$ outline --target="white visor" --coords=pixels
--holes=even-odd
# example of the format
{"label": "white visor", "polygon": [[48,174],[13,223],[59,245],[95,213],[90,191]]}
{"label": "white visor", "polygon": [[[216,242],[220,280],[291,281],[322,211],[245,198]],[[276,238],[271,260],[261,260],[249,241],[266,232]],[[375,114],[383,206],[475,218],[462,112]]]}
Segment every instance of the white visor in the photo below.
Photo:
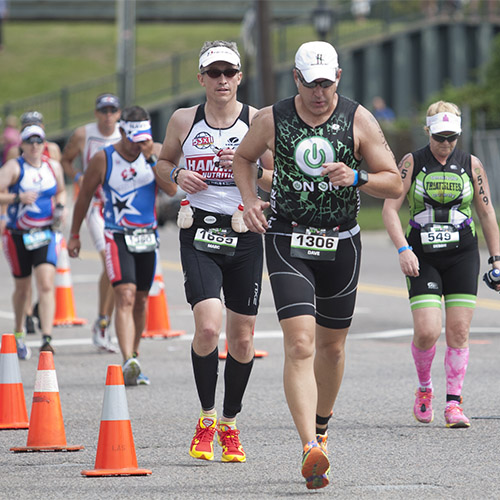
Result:
{"label": "white visor", "polygon": [[136,143],[145,141],[152,140],[152,134],[151,125],[148,120],[140,121],[126,121],[120,120],[119,125],[123,130],[127,138],[132,142]]}
{"label": "white visor", "polygon": [[38,136],[42,138],[43,139],[45,139],[45,133],[43,129],[39,126],[37,125],[32,125],[23,129],[21,133],[21,137],[22,141],[26,141],[28,139],[33,136]]}
{"label": "white visor", "polygon": [[426,118],[426,125],[429,127],[431,134],[438,134],[444,132],[461,133],[461,117],[460,117],[453,113],[447,112],[442,112]]}
{"label": "white visor", "polygon": [[219,61],[224,62],[240,67],[240,58],[234,51],[227,47],[221,46],[217,46],[209,49],[200,56],[199,61],[199,67],[204,68],[215,62]]}

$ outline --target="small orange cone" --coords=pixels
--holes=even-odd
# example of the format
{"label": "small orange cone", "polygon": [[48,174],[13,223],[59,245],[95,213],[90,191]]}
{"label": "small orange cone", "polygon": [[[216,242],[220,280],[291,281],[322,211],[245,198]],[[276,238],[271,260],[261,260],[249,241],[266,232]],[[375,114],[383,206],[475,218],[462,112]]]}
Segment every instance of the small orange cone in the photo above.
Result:
{"label": "small orange cone", "polygon": [[15,336],[12,334],[3,334],[2,337],[0,353],[0,429],[25,429],[29,428],[29,423],[24,393],[18,359]]}
{"label": "small orange cone", "polygon": [[155,275],[153,283],[148,296],[147,313],[146,327],[142,335],[143,338],[160,337],[166,338],[180,336],[186,333],[181,330],[172,330],[170,324],[168,308],[163,279],[160,266],[160,256],[157,250]]}
{"label": "small orange cone", "polygon": [[61,239],[56,271],[55,284],[56,288],[55,295],[55,312],[53,326],[83,325],[87,322],[85,319],[77,318],[75,312],[74,299],[67,246],[66,242],[63,236],[59,235]]}
{"label": "small orange cone", "polygon": [[95,463],[95,469],[81,471],[82,475],[90,477],[130,475],[145,475],[152,474],[151,470],[138,468],[134,443],[128,409],[122,369],[121,365],[109,365],[107,371],[106,382],[97,451]]}
{"label": "small orange cone", "polygon": [[68,446],[66,440],[57,380],[52,351],[41,351],[40,355],[34,390],[28,435],[26,447],[17,447],[9,449],[14,452],[45,451],[75,451],[82,450],[84,446]]}
{"label": "small orange cone", "polygon": [[[223,360],[227,359],[228,349],[227,339],[225,342],[225,350],[219,353],[219,359]],[[254,352],[254,356],[255,358],[259,358],[268,356],[268,352],[267,351],[259,350],[255,350]],[[254,335],[254,330],[252,334]]]}

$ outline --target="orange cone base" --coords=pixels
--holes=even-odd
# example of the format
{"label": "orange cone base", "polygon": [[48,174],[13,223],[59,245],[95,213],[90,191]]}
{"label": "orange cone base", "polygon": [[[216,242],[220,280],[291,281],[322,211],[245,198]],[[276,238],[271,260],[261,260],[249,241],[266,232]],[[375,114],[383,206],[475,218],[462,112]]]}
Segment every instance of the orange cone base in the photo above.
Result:
{"label": "orange cone base", "polygon": [[29,427],[29,422],[15,422],[17,423],[4,424],[0,424],[0,430],[15,429],[28,429]]}
{"label": "orange cone base", "polygon": [[[255,350],[254,357],[256,358],[267,357],[269,352],[260,350]],[[227,359],[227,349],[226,351],[219,353],[219,359],[223,360]]]}
{"label": "orange cone base", "polygon": [[17,452],[41,452],[52,451],[56,452],[61,451],[67,451],[69,452],[83,450],[84,446],[77,445],[75,446],[43,446],[21,447],[16,447],[10,448],[10,451]]}
{"label": "orange cone base", "polygon": [[124,468],[122,469],[101,469],[85,470],[80,473],[83,475],[89,477],[119,476],[141,476],[153,474],[151,470],[135,468]]}
{"label": "orange cone base", "polygon": [[142,338],[165,338],[176,337],[184,335],[186,333],[185,331],[177,330],[170,330],[163,329],[159,330],[152,330],[144,331],[142,334]]}
{"label": "orange cone base", "polygon": [[53,325],[54,326],[58,327],[59,326],[79,326],[87,324],[87,320],[85,319],[73,317],[67,317],[69,318],[65,318],[54,320]]}

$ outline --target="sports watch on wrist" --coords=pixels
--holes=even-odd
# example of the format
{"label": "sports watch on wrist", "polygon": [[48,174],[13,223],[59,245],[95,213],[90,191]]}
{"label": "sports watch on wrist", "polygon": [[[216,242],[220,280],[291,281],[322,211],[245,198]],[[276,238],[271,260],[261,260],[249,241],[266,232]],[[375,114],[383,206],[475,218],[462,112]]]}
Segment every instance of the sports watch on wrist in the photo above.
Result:
{"label": "sports watch on wrist", "polygon": [[368,182],[368,173],[364,170],[359,170],[358,173],[358,179],[356,184],[355,187],[360,187]]}

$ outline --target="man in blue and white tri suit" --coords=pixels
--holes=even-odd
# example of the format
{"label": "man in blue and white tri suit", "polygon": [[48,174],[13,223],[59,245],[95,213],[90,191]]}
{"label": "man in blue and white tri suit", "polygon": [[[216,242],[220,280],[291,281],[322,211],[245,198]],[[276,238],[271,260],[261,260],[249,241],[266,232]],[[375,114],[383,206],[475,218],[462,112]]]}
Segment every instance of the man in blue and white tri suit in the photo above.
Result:
{"label": "man in blue and white tri suit", "polygon": [[154,168],[161,145],[153,142],[149,114],[142,107],[134,106],[124,109],[119,123],[121,138],[119,142],[109,146],[94,155],[89,164],[75,205],[68,248],[70,257],[77,257],[80,250],[79,230],[95,192],[101,184],[104,196],[105,258],[107,275],[113,287],[115,299],[115,326],[120,348],[124,361],[123,372],[126,385],[149,384],[149,380],[143,375],[137,358],[141,336],[144,329],[148,293],[154,278],[156,262],[156,251],[158,244],[156,229],[157,225],[154,207],[157,187],[161,187],[169,195],[174,195],[177,189],[174,183],[158,179]]}

